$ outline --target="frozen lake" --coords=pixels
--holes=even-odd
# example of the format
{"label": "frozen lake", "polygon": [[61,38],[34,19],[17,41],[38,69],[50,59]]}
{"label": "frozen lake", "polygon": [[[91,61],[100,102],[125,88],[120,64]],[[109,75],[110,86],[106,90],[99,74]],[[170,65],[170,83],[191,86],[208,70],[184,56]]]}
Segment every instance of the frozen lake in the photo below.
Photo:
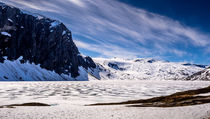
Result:
{"label": "frozen lake", "polygon": [[20,119],[26,119],[30,118],[35,119],[42,119],[40,118],[49,119],[93,119],[91,118],[100,119],[105,119],[109,118],[116,119],[129,119],[127,118],[136,119],[141,119],[148,118],[152,119],[165,118],[175,119],[177,118],[181,119],[192,118],[198,119],[206,116],[210,116],[210,105],[208,104],[203,105],[182,107],[168,108],[133,108],[122,106],[105,106],[89,107],[83,105],[89,104],[107,102],[115,102],[131,100],[138,99],[142,99],[171,94],[176,92],[205,87],[210,85],[210,82],[202,81],[91,81],[87,82],[0,82],[0,99],[1,105],[34,102],[46,103],[54,106],[46,107],[27,107],[5,108],[0,109],[0,119],[14,119],[12,118]]}
{"label": "frozen lake", "polygon": [[52,101],[56,100],[71,101],[78,101],[78,100],[90,102],[100,102],[119,101],[123,101],[137,99],[142,99],[171,94],[176,92],[205,87],[210,85],[210,82],[200,81],[91,81],[87,82],[0,82],[0,99],[1,103],[3,102],[8,103],[20,100],[31,101],[45,100]]}

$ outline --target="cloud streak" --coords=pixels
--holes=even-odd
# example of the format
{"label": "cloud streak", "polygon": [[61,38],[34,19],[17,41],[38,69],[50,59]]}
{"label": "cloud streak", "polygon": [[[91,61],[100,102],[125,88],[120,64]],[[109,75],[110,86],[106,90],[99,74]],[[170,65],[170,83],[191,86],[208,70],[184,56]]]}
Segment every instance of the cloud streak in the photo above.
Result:
{"label": "cloud streak", "polygon": [[135,8],[115,0],[46,0],[2,0],[2,1],[24,9],[29,10],[33,12],[40,13],[44,15],[61,21],[65,23],[70,30],[72,30],[75,41],[79,48],[88,50],[94,52],[98,52],[103,57],[111,57],[115,56],[126,57],[154,57],[158,55],[163,57],[171,54],[175,57],[182,57],[188,54],[192,54],[194,53],[187,49],[192,48],[200,48],[204,49],[210,46],[210,34],[204,33],[196,29],[183,25],[178,21],[156,14],[146,11],[142,9]]}

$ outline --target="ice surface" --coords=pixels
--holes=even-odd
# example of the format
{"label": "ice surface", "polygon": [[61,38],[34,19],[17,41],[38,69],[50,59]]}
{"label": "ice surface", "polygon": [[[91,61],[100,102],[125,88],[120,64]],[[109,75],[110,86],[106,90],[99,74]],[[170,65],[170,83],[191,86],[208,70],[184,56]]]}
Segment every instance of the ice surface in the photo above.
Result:
{"label": "ice surface", "polygon": [[4,97],[4,99],[13,99],[17,100],[22,98],[31,100],[41,98],[46,98],[51,99],[52,97],[63,98],[65,97],[64,101],[72,98],[72,97],[80,99],[88,100],[97,102],[118,101],[124,101],[132,99],[144,99],[159,96],[168,95],[176,92],[205,87],[210,85],[210,82],[206,81],[148,81],[142,80],[144,81],[104,81],[74,82],[0,82],[0,98]]}
{"label": "ice surface", "polygon": [[108,118],[117,119],[161,119],[189,119],[199,119],[208,116],[210,108],[209,104],[194,106],[181,107],[171,108],[134,108],[122,106],[95,106],[91,107],[83,105],[90,104],[102,102],[115,102],[146,98],[150,98],[152,97],[171,94],[175,92],[193,89],[201,88],[210,85],[210,82],[200,81],[90,81],[88,82],[0,82],[0,99],[1,105],[22,103],[33,102],[37,102],[50,104],[55,106],[47,107],[19,107],[10,109],[8,108],[0,108],[0,118],[3,119],[17,118],[24,119],[32,118],[33,119],[62,119],[66,118],[79,119],[110,119]]}

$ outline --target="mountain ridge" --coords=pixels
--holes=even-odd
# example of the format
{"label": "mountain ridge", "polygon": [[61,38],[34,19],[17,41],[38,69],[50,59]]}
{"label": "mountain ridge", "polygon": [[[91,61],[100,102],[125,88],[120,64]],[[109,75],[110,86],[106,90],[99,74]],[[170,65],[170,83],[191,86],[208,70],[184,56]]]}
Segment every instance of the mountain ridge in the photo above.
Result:
{"label": "mountain ridge", "polygon": [[65,25],[58,21],[47,18],[43,16],[34,15],[25,11],[18,9],[18,8],[1,3],[0,6],[0,30],[1,34],[0,35],[0,62],[4,63],[5,60],[16,61],[21,57],[20,62],[23,64],[27,62],[31,64],[39,65],[40,67],[50,71],[54,71],[56,73],[60,74],[70,75],[70,77],[75,78],[79,76],[84,75],[84,71],[82,74],[79,73],[80,67],[84,68],[86,70],[90,69],[93,70],[97,66],[90,57],[84,57],[81,55],[73,41],[71,31],[67,29]]}
{"label": "mountain ridge", "polygon": [[193,74],[193,75],[187,77],[185,80],[191,80],[189,81],[197,80],[210,81],[210,67],[207,68],[203,70]]}
{"label": "mountain ridge", "polygon": [[205,69],[205,68],[195,65],[183,65],[186,63],[178,63],[160,60],[156,60],[151,58],[144,58],[132,59],[126,60],[128,59],[114,58],[110,59],[102,58],[93,58],[94,62],[99,65],[99,72],[101,79],[106,80],[185,80],[185,78]]}
{"label": "mountain ridge", "polygon": [[[18,81],[18,80],[25,81],[37,80],[41,81],[72,80],[90,80],[87,78],[93,79],[93,77],[98,80],[189,80],[187,78],[203,70],[209,66],[205,65],[200,65],[188,63],[178,63],[153,59],[154,58],[141,58],[129,60],[117,58],[110,59],[102,58],[90,58],[92,57],[82,55],[77,48],[73,41],[71,31],[67,29],[65,25],[61,22],[47,18],[41,15],[31,13],[5,4],[0,2],[0,70],[1,72],[0,79],[7,81],[11,80]],[[198,78],[195,80],[203,80]],[[90,76],[87,76],[89,72]]]}

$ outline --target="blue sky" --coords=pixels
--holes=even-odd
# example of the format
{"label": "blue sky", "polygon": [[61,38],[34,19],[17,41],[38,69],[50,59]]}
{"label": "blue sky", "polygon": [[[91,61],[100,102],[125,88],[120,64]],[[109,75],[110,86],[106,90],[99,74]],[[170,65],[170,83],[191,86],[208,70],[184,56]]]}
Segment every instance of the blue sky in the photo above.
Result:
{"label": "blue sky", "polygon": [[199,0],[195,1],[191,0],[116,0],[0,0],[2,1],[32,12],[37,13],[62,21],[72,32],[74,41],[79,48],[80,52],[93,57],[121,57],[126,58],[149,57],[178,62],[186,62],[202,64],[210,64],[210,22],[210,15],[207,14],[210,10],[208,0]]}
{"label": "blue sky", "polygon": [[120,1],[133,6],[136,7],[144,9],[148,11],[166,16],[179,21],[187,25],[194,27],[196,27],[207,32],[210,32],[210,22],[209,24],[210,18],[209,12],[210,10],[210,1],[208,0],[118,0]]}

